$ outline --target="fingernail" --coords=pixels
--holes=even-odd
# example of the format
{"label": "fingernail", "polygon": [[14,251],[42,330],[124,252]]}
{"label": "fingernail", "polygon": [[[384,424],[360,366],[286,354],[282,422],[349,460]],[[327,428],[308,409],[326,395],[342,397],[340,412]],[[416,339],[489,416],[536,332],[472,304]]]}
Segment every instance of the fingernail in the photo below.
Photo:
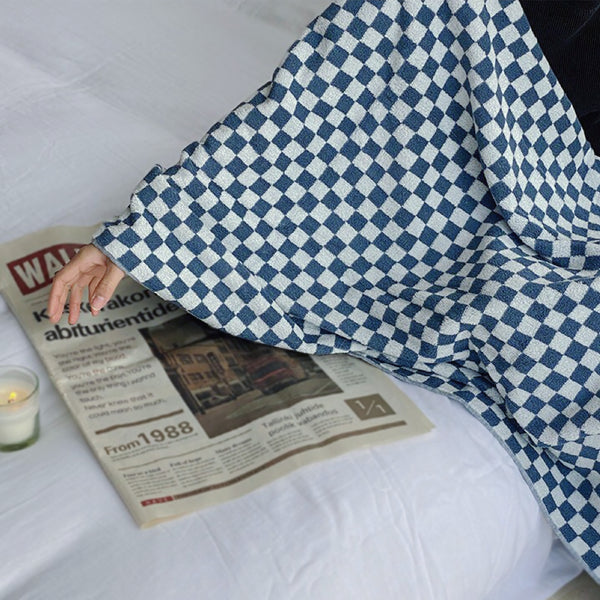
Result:
{"label": "fingernail", "polygon": [[98,295],[93,298],[91,303],[91,307],[96,310],[100,310],[104,305],[106,301],[107,300],[103,297]]}

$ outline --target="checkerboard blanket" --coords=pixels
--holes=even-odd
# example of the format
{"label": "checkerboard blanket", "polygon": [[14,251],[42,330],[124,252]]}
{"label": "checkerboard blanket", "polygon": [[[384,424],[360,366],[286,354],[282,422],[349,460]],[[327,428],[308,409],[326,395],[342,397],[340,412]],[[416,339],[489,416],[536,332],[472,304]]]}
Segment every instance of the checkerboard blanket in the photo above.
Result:
{"label": "checkerboard blanket", "polygon": [[318,17],[291,48],[270,82],[184,151],[176,167],[152,169],[136,189],[126,213],[97,232],[93,242],[136,280],[212,326],[251,340],[309,353],[347,352],[360,357],[405,380],[452,396],[488,425],[512,455],[559,535],[592,574],[600,576],[600,279],[600,160],[592,151],[572,108],[543,55],[518,2],[509,0],[339,0]]}

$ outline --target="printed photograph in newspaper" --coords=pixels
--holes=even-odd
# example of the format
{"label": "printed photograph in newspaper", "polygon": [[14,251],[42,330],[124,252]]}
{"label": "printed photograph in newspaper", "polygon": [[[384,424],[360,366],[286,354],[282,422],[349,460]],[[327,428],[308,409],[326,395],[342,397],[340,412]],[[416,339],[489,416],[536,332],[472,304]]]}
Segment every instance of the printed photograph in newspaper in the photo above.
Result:
{"label": "printed photograph in newspaper", "polygon": [[243,495],[304,465],[366,446],[395,441],[431,431],[433,425],[389,376],[363,361],[343,354],[310,356],[249,342],[216,331],[127,278],[122,281],[115,294],[97,317],[93,317],[87,300],[82,301],[80,322],[52,324],[46,311],[47,294],[53,275],[90,238],[93,228],[60,227],[39,232],[0,246],[2,293],[42,359],[53,382],[106,473],[139,525],[147,526]]}
{"label": "printed photograph in newspaper", "polygon": [[139,330],[185,402],[209,437],[216,437],[278,410],[290,407],[302,400],[343,392],[309,356],[253,343],[223,333],[211,328],[186,313],[165,324]]}

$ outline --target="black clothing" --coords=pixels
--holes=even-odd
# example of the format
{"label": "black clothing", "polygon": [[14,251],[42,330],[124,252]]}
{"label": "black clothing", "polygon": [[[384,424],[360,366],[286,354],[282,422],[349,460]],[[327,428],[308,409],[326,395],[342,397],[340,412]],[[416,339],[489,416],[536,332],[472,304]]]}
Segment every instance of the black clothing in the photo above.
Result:
{"label": "black clothing", "polygon": [[521,0],[524,11],[543,51],[566,94],[572,103],[588,139],[595,151],[596,155],[600,155],[600,1],[579,1]]}

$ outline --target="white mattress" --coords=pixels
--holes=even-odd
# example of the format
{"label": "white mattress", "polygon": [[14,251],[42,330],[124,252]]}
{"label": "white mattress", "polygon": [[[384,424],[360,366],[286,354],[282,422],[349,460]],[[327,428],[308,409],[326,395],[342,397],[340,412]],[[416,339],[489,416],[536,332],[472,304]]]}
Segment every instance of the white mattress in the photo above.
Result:
{"label": "white mattress", "polygon": [[[421,599],[494,600],[543,600],[576,575],[580,568],[557,542],[512,460],[479,422],[450,400],[408,385],[401,386],[437,426],[433,433],[412,440],[359,451],[303,469],[242,498],[148,530],[139,530],[91,453],[13,316],[0,300],[0,364],[15,363],[29,366],[41,375],[42,435],[36,446],[0,457],[0,599],[171,598],[345,600]],[[54,224],[91,224],[121,212],[135,183],[157,162],[167,166],[175,162],[181,149],[267,80],[302,26],[327,3],[322,0],[101,0],[92,3],[79,0],[0,0],[0,215],[0,242]]]}

